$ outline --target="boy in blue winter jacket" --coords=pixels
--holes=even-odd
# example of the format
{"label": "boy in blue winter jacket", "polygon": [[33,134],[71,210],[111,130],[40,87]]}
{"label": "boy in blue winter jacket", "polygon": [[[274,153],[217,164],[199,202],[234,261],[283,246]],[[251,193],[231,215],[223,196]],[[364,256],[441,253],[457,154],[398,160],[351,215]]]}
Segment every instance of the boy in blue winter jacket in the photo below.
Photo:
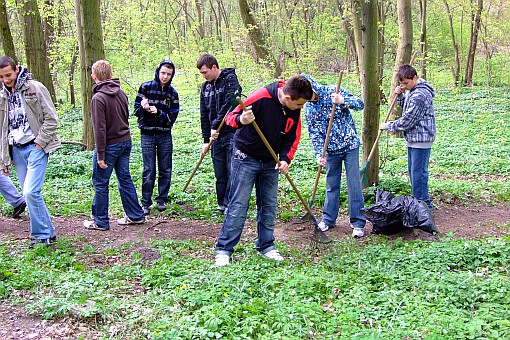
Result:
{"label": "boy in blue winter jacket", "polygon": [[[428,170],[431,148],[436,136],[435,118],[433,106],[434,90],[424,78],[418,78],[416,70],[411,65],[402,65],[397,74],[400,84],[395,90],[398,104],[403,108],[402,117],[392,122],[384,123],[380,125],[380,130],[388,130],[392,132],[403,132],[408,145],[408,170],[412,188],[413,196],[420,200],[424,201],[432,211],[432,205],[428,191]],[[409,90],[405,96],[403,93],[403,89]]]}
{"label": "boy in blue winter jacket", "polygon": [[[359,159],[359,153],[360,141],[349,108],[360,111],[365,107],[362,100],[341,88],[338,94],[335,94],[335,86],[320,85],[311,75],[303,74],[311,82],[314,94],[313,98],[305,106],[305,115],[310,137],[318,163],[322,166],[326,165],[326,198],[324,203],[322,220],[318,226],[323,232],[335,226],[340,206],[339,201],[342,167],[342,160],[345,165],[346,169],[348,200],[348,207],[351,226],[353,230],[353,237],[358,238],[364,236],[365,218],[361,213],[364,203],[360,178]],[[322,157],[323,150],[332,109],[333,103],[337,104],[330,137],[326,153],[326,157]]]}

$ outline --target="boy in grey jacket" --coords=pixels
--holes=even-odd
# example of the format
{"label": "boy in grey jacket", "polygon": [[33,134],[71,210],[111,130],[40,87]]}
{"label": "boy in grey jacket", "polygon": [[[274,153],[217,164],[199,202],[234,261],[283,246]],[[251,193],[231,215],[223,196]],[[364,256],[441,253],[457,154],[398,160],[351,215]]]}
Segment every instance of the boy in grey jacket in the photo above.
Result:
{"label": "boy in grey jacket", "polygon": [[[412,188],[413,196],[425,202],[431,211],[433,207],[428,192],[428,170],[431,148],[436,136],[436,130],[433,103],[435,91],[424,78],[418,78],[416,70],[411,65],[402,65],[397,74],[401,85],[395,88],[395,94],[398,95],[397,101],[403,109],[402,117],[392,122],[384,123],[380,126],[380,130],[388,130],[392,132],[403,132],[408,145],[408,170]],[[409,90],[405,96],[403,93],[403,89]]]}
{"label": "boy in grey jacket", "polygon": [[60,148],[61,144],[56,135],[57,124],[58,120],[56,110],[51,100],[49,92],[44,85],[33,79],[26,68],[16,65],[12,58],[3,55],[0,59],[0,81],[2,85],[0,92],[0,168],[5,175],[9,174],[9,167],[14,163],[26,203],[30,212],[30,231],[35,240],[30,242],[30,246],[41,243],[47,246],[56,239],[56,233],[51,221],[50,215],[41,193],[50,152]]}

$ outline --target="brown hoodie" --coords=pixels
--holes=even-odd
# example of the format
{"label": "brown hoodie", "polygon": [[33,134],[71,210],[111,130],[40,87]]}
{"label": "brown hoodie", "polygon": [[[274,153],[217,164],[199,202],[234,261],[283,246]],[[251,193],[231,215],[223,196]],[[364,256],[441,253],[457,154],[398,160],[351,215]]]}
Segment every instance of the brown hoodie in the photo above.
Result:
{"label": "brown hoodie", "polygon": [[90,111],[97,155],[98,160],[104,160],[106,146],[117,143],[127,141],[131,139],[128,119],[129,117],[128,99],[126,94],[121,88],[119,78],[102,81],[94,85],[93,90],[94,94],[91,101]]}

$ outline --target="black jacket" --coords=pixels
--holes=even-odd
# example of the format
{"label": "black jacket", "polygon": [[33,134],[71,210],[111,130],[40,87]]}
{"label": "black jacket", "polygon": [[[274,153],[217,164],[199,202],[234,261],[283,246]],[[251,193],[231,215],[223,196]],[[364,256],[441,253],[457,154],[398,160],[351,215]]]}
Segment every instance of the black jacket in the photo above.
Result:
{"label": "black jacket", "polygon": [[[240,95],[242,90],[235,72],[235,68],[226,68],[221,70],[219,77],[214,81],[207,81],[202,84],[200,95],[200,111],[202,135],[205,143],[209,143],[211,129],[217,130],[227,112],[233,108],[232,103],[235,103],[235,96]],[[226,133],[234,128],[224,125],[220,133]]]}

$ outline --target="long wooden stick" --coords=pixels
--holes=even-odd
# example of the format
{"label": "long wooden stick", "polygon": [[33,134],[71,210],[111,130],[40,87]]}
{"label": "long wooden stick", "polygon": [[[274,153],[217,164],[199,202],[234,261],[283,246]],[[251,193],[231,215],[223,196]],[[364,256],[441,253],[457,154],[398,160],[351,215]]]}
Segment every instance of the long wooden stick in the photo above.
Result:
{"label": "long wooden stick", "polygon": [[[329,141],[331,136],[331,132],[337,105],[336,103],[333,103],[327,131],[325,141],[322,152],[322,158],[324,158],[326,154]],[[323,166],[319,163],[317,173],[309,204],[310,208],[313,206],[314,201],[317,189]],[[339,74],[335,94],[339,94],[343,75],[343,69]]]}
{"label": "long wooden stick", "polygon": [[[211,137],[210,136],[209,142],[204,152],[202,152],[199,160],[192,172],[183,189],[182,188],[182,192],[185,192],[188,186],[195,174],[209,150],[212,144],[212,143],[216,140]],[[223,126],[224,126],[226,117],[229,113],[228,111],[223,118],[217,130],[218,135],[219,133]]]}

